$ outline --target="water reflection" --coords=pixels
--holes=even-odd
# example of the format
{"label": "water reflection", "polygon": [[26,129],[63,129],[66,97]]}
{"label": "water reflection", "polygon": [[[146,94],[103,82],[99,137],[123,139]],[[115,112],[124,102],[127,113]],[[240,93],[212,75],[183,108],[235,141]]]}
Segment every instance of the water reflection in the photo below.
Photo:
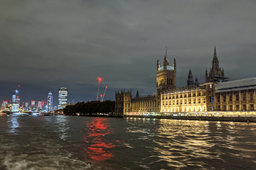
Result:
{"label": "water reflection", "polygon": [[11,115],[10,118],[10,122],[9,120],[10,124],[10,128],[9,133],[16,133],[16,128],[20,127],[19,126],[19,123],[17,119],[19,117],[15,115]]}
{"label": "water reflection", "polygon": [[63,140],[66,140],[68,136],[68,131],[70,127],[68,124],[68,118],[65,116],[56,116],[56,121],[58,130],[59,134],[58,132],[60,138]]}
{"label": "water reflection", "polygon": [[[209,151],[216,144],[212,143],[212,137],[209,135],[211,127],[210,128],[209,122],[195,121],[163,120],[159,120],[160,125],[158,130],[159,138],[154,142],[157,144],[154,150],[159,153],[159,158],[167,162],[169,166],[182,168],[183,167],[208,167],[207,163],[199,160],[199,158],[203,160],[204,159],[206,160],[212,156],[212,159],[219,159],[218,153]],[[189,155],[186,153],[190,153]]]}
{"label": "water reflection", "polygon": [[[86,123],[86,128],[85,130],[87,131],[86,136],[83,137],[85,143],[89,145],[88,146],[85,150],[85,151],[91,159],[98,161],[102,161],[107,160],[113,157],[113,155],[110,150],[112,148],[116,147],[116,145],[112,142],[110,142],[110,139],[107,139],[107,134],[108,136],[111,132],[111,128],[109,123],[108,122],[109,120],[105,118],[93,118],[92,121]],[[117,142],[119,141],[114,141]]]}

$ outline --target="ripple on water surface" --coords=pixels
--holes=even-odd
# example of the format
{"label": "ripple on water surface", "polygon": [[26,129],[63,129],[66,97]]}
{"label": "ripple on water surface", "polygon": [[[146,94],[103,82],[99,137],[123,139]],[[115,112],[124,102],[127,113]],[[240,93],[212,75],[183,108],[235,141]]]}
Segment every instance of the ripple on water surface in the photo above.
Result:
{"label": "ripple on water surface", "polygon": [[138,119],[134,118],[120,119],[113,118],[79,117],[51,116],[44,117],[40,116],[0,116],[0,169],[171,169],[175,168],[232,169],[254,169],[256,165],[256,123],[250,123],[216,122],[198,121],[175,120],[159,119]]}

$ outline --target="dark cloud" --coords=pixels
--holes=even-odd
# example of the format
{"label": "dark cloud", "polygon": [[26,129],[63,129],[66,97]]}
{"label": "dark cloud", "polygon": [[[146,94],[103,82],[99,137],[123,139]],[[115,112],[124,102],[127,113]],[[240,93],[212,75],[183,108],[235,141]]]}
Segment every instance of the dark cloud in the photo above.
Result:
{"label": "dark cloud", "polygon": [[234,79],[255,76],[254,67],[256,52],[255,48],[256,42],[256,16],[255,11],[256,3],[252,0],[241,1],[237,0],[196,0],[192,1],[182,0],[161,0],[157,1],[153,0],[71,0],[0,0],[0,73],[2,85],[0,91],[4,97],[10,96],[6,88],[15,87],[16,82],[20,81],[28,87],[25,94],[26,98],[41,98],[47,95],[47,91],[52,90],[56,91],[60,86],[67,86],[71,92],[71,100],[91,100],[95,98],[97,87],[96,76],[103,76],[110,88],[107,97],[113,98],[115,90],[121,88],[141,89],[144,94],[150,94],[154,92],[155,84],[155,66],[157,58],[161,59],[164,53],[164,47],[168,46],[168,58],[172,62],[175,55],[178,69],[177,73],[178,87],[185,84],[188,71],[190,67],[202,83],[205,69],[210,67],[214,46],[216,45],[221,67],[225,69],[226,75]]}

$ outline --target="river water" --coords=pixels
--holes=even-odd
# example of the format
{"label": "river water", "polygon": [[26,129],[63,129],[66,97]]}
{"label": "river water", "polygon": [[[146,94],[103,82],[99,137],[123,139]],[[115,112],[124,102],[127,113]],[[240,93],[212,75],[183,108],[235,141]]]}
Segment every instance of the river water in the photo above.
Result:
{"label": "river water", "polygon": [[134,118],[123,118],[78,117],[58,116],[45,116],[12,115],[8,116],[0,116],[0,169],[19,169],[75,169],[168,169],[256,169],[256,123],[219,122],[197,121],[158,119]]}

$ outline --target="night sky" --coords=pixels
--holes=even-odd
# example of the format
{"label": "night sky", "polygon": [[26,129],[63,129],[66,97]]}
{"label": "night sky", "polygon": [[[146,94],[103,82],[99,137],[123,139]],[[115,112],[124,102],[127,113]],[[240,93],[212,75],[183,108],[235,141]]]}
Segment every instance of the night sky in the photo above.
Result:
{"label": "night sky", "polygon": [[153,94],[155,90],[156,60],[163,58],[165,48],[168,48],[168,58],[171,64],[175,56],[177,63],[177,87],[185,86],[189,69],[192,69],[193,75],[198,77],[200,82],[204,82],[205,69],[210,67],[213,54],[213,47],[217,46],[217,52],[220,62],[220,66],[224,68],[226,74],[231,80],[255,76],[256,50],[256,0],[251,0],[128,0],[0,0],[0,100],[9,100],[14,89],[21,83],[21,100],[40,100],[46,98],[48,91],[52,91],[55,95],[55,103],[58,88],[65,85],[70,91],[69,102],[95,100],[97,89],[97,76],[102,76],[105,84],[109,87],[106,95],[106,99],[114,99],[114,92],[118,89],[139,89],[142,95]]}

